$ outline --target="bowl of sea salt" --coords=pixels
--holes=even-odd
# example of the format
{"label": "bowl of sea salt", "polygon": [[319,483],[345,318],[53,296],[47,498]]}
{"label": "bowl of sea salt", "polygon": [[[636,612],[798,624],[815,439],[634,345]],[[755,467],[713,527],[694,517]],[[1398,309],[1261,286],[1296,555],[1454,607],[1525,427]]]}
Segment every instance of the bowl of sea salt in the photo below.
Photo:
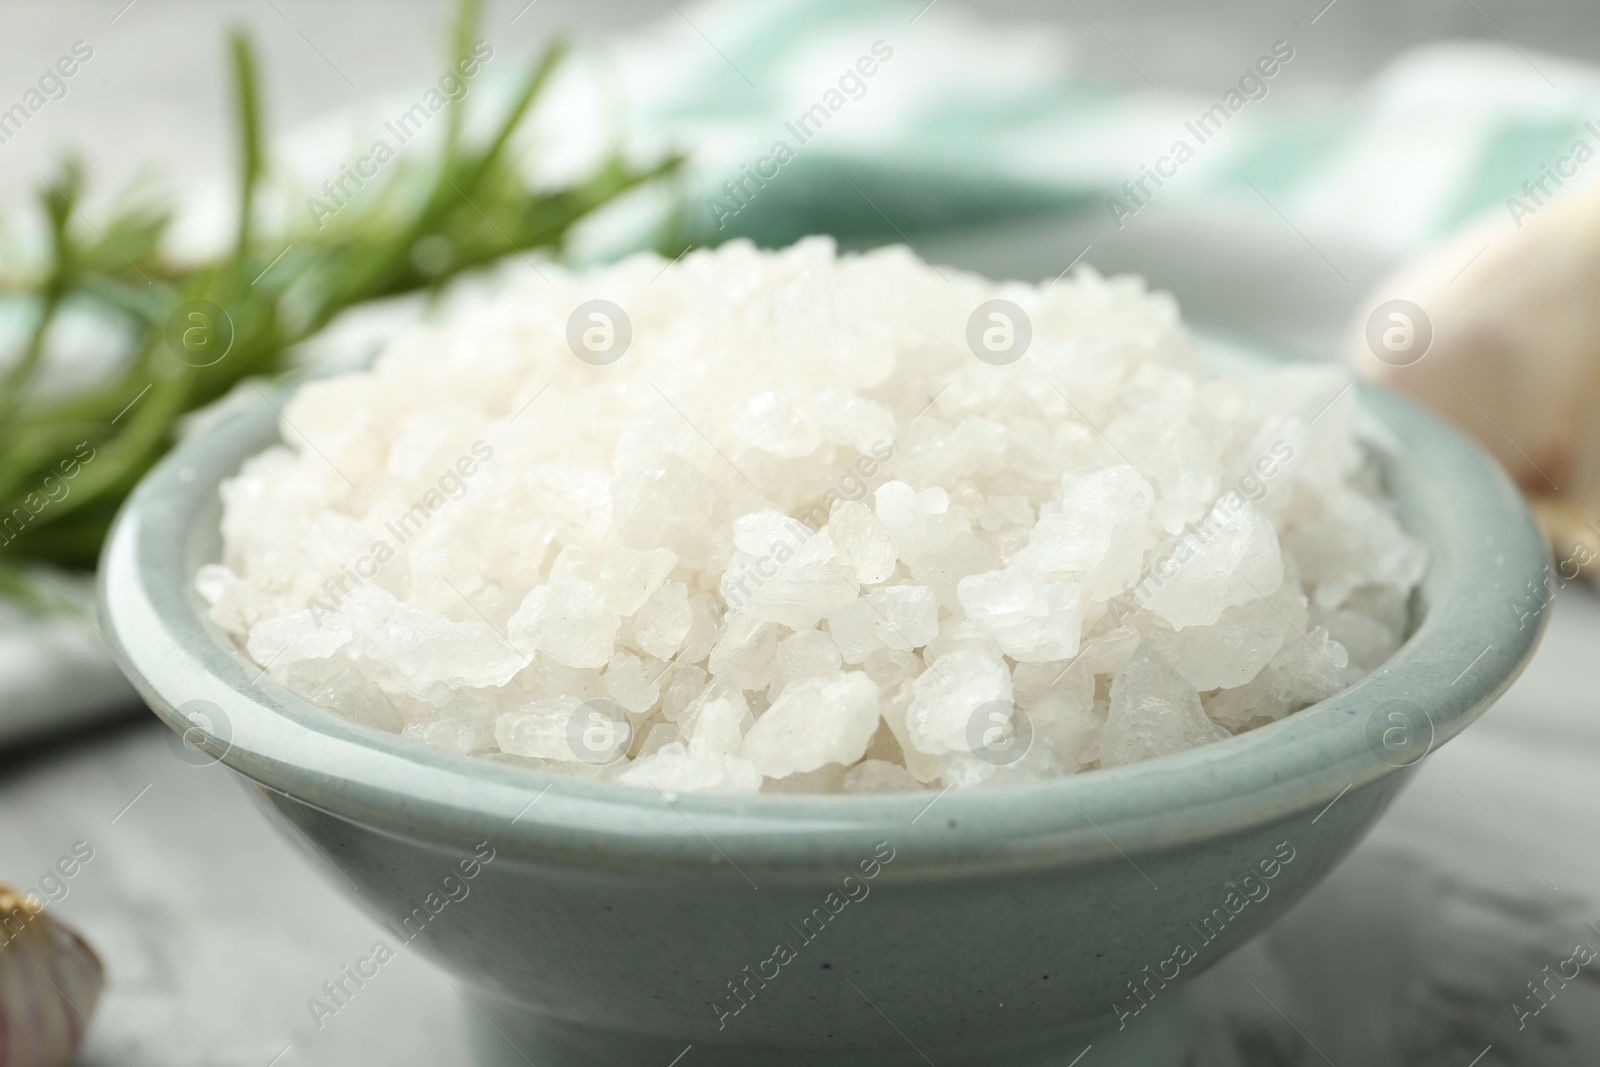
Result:
{"label": "bowl of sea salt", "polygon": [[[195,755],[236,768],[345,876],[392,935],[366,962],[413,942],[459,981],[485,1023],[482,1061],[592,1064],[693,1058],[700,1063],[1067,1063],[1091,1043],[1100,1062],[1159,1063],[1182,1048],[1184,981],[1247,939],[1312,886],[1381,812],[1418,762],[1488,707],[1532,654],[1543,620],[1544,547],[1516,492],[1481,450],[1406,401],[1313,367],[1213,373],[1165,295],[1087,271],[1050,285],[996,284],[889,249],[845,258],[818,238],[772,254],[738,242],[668,263],[646,255],[585,275],[546,268],[391,344],[371,367],[237,405],[177,447],[129,499],[100,568],[103,619],[135,684]],[[310,1016],[338,1011],[366,971],[308,1001]]]}

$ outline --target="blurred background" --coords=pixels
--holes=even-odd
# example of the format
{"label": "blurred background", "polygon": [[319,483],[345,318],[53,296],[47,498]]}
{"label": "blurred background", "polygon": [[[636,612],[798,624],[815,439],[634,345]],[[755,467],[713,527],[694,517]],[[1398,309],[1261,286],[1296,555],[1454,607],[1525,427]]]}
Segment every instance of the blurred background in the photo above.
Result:
{"label": "blurred background", "polygon": [[[518,165],[534,185],[568,182],[612,148],[641,170],[677,152],[683,161],[669,181],[622,195],[573,227],[559,253],[580,262],[650,245],[672,251],[743,235],[769,245],[830,231],[848,248],[907,241],[928,258],[1006,277],[1048,281],[1081,261],[1105,273],[1135,270],[1174,294],[1196,328],[1288,359],[1348,360],[1429,400],[1498,454],[1536,498],[1562,563],[1595,546],[1583,449],[1591,444],[1600,241],[1581,141],[1600,151],[1600,9],[1574,0],[1356,0],[1164,2],[1137,0],[689,3],[684,0],[514,0],[486,5],[479,34],[494,50],[475,92],[491,113],[554,37],[574,45],[518,143]],[[80,929],[104,956],[109,984],[77,1063],[100,1065],[434,1064],[462,1061],[465,1004],[441,975],[409,955],[319,1029],[304,1001],[339,964],[366,951],[376,931],[315,854],[268,826],[233,773],[189,751],[137,704],[91,626],[92,523],[66,531],[90,545],[53,553],[48,532],[0,558],[18,576],[0,599],[0,877],[22,890],[48,887],[51,912]],[[1193,1064],[1576,1065],[1600,1062],[1600,982],[1589,969],[1549,1000],[1530,1001],[1529,984],[1584,942],[1600,946],[1600,694],[1589,665],[1600,642],[1600,602],[1575,561],[1550,584],[1554,620],[1535,664],[1478,726],[1428,758],[1380,828],[1290,916],[1196,984]],[[10,395],[0,405],[0,471],[30,408],[9,372],[29,357],[30,315],[49,261],[48,190],[61,194],[68,154],[83,161],[69,224],[119,255],[118,193],[149,188],[175,211],[170,246],[199,262],[232,239],[240,125],[227,35],[242,26],[254,42],[263,141],[277,174],[263,216],[306,254],[304,200],[440,77],[456,5],[439,0],[55,1],[5,4],[0,49],[0,353]],[[1402,292],[1435,321],[1420,367],[1455,367],[1486,390],[1468,411],[1421,372],[1402,380],[1362,350],[1368,311]],[[361,304],[261,371],[360,359],[418,312],[403,296],[446,279],[424,265],[375,312]],[[69,309],[38,346],[56,396],[110,379],[133,340]],[[803,144],[789,129],[880,41],[893,53]],[[783,138],[796,152],[748,199],[725,188]],[[72,75],[28,96],[64,55],[79,58]],[[1202,137],[1191,125],[1221,102],[1227,117]],[[129,389],[106,409],[119,417],[142,400]],[[1250,983],[1284,991],[1267,1005]],[[1167,165],[1180,139],[1193,154]]]}

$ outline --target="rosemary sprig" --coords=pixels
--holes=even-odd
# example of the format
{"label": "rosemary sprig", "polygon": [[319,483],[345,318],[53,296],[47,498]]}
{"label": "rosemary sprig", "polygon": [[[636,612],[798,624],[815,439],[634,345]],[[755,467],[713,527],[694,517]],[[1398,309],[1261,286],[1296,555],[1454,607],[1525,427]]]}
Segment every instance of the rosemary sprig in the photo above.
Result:
{"label": "rosemary sprig", "polygon": [[[286,352],[359,303],[411,292],[436,290],[455,276],[528,249],[561,250],[574,223],[625,192],[676,172],[678,157],[639,167],[615,152],[586,176],[561,189],[528,189],[509,150],[563,56],[558,44],[530,66],[510,104],[481,143],[467,143],[464,98],[448,101],[444,142],[434,160],[395,159],[382,183],[369,183],[354,202],[318,227],[302,214],[273,229],[260,224],[257,195],[270,173],[264,146],[255,58],[248,37],[234,33],[229,42],[237,107],[239,219],[231,250],[210,262],[176,262],[162,252],[173,211],[145,196],[125,196],[98,225],[81,216],[82,168],[69,159],[39,196],[49,227],[48,263],[25,278],[0,277],[0,298],[27,301],[32,324],[19,356],[0,376],[0,595],[18,595],[28,587],[22,571],[32,561],[92,568],[110,520],[136,482],[170,446],[178,418],[222,396],[247,377],[275,375],[287,368]],[[68,309],[90,309],[128,325],[135,341],[114,374],[64,395],[43,396],[36,387],[54,329]],[[479,23],[479,0],[462,0],[449,38],[450,62],[468,53]]]}

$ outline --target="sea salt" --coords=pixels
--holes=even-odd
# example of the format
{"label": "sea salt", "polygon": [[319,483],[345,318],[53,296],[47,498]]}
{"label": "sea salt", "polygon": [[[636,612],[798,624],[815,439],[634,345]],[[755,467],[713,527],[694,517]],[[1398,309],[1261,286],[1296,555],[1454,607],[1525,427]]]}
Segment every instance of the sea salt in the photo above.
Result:
{"label": "sea salt", "polygon": [[1100,760],[1103,766],[1115,767],[1181,751],[1229,736],[1229,732],[1207,717],[1197,690],[1149,647],[1137,650],[1112,683],[1108,715],[1101,741]]}
{"label": "sea salt", "polygon": [[532,589],[507,623],[510,642],[527,655],[542,652],[555,662],[566,666],[594,668],[604,666],[614,650],[619,617],[606,610],[604,593],[592,582],[569,575],[560,575]]}
{"label": "sea salt", "polygon": [[828,763],[850,766],[862,758],[879,722],[879,691],[870,678],[860,671],[807,677],[789,685],[754,723],[744,738],[740,753],[768,778],[782,778],[798,772],[814,771]]}
{"label": "sea salt", "polygon": [[[1356,397],[1338,370],[1302,366],[1225,379],[1206,372],[1169,299],[1130,277],[1104,279],[1088,269],[1036,288],[927,267],[904,247],[845,257],[820,237],[771,253],[738,241],[668,262],[647,254],[583,275],[550,265],[391,343],[370,368],[304,384],[284,408],[281,444],[251,459],[222,488],[222,557],[194,577],[213,618],[275,682],[364,724],[437,748],[531,769],[674,793],[882,793],[1020,783],[1156,759],[1260,727],[1330,697],[1382,665],[1408,634],[1408,601],[1428,563],[1381,490],[1373,456],[1356,434]],[[967,347],[968,317],[996,297],[1018,304],[1032,328],[1025,358],[997,367]],[[632,339],[620,358],[598,367],[566,347],[568,318],[594,298],[625,309]]]}

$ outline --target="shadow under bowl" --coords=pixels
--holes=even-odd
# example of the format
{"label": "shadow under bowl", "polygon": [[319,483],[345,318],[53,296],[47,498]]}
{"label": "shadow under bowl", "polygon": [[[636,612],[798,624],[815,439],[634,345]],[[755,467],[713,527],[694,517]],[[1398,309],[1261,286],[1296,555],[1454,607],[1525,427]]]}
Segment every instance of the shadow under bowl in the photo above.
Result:
{"label": "shadow under bowl", "polygon": [[[482,1020],[479,1062],[552,1065],[670,1064],[692,1045],[686,1064],[1067,1064],[1093,1041],[1096,1064],[1176,1062],[1183,1042],[1182,984],[1285,912],[1353,847],[1408,779],[1407,769],[1481,715],[1530,659],[1542,627],[1547,550],[1518,492],[1484,451],[1419,407],[1383,390],[1358,386],[1363,407],[1395,440],[1381,459],[1404,525],[1431,553],[1409,640],[1385,666],[1332,699],[1236,738],[1158,760],[1050,781],[963,791],[841,796],[679,796],[540,773],[445,752],[361,725],[300,699],[271,680],[210,623],[192,585],[195,568],[220,556],[218,483],[277,438],[277,412],[265,403],[243,408],[182,443],[139,485],[115,523],[100,565],[100,617],[132,681],[161,719],[246,778],[381,923],[387,951],[413,946],[446,970]],[[369,978],[383,963],[367,956],[350,967]]]}

